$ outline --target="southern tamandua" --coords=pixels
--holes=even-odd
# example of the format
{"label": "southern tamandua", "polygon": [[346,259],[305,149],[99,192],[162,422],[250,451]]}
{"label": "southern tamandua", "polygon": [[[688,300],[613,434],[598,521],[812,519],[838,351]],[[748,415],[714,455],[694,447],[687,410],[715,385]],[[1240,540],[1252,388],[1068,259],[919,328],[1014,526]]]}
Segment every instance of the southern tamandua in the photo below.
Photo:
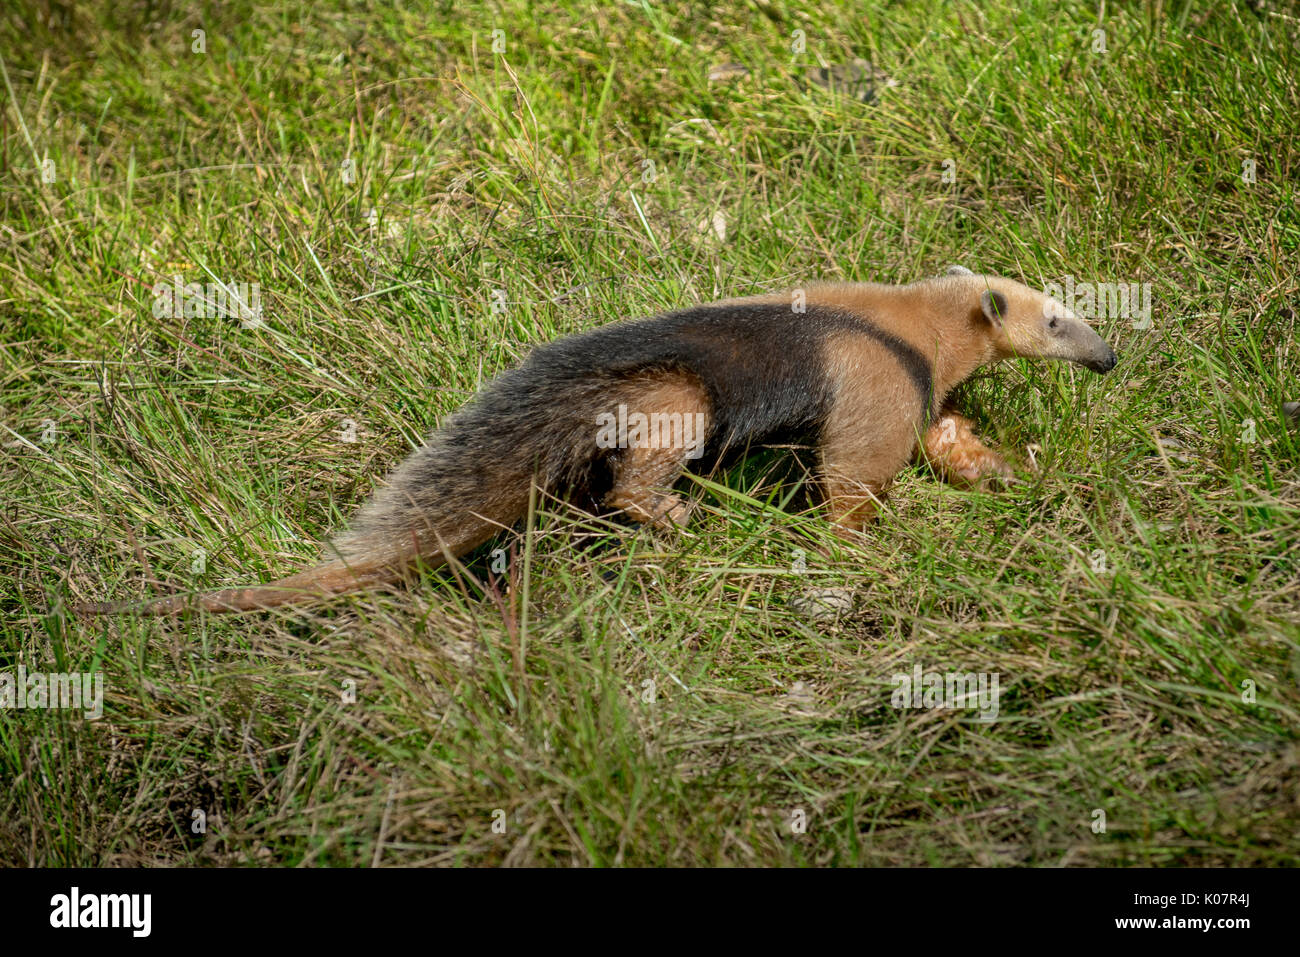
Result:
{"label": "southern tamandua", "polygon": [[[763,443],[802,441],[816,448],[820,484],[833,522],[857,531],[871,519],[892,478],[919,454],[951,480],[967,484],[1012,473],[1007,464],[973,435],[970,422],[946,404],[952,389],[982,366],[1009,357],[1063,359],[1105,373],[1118,361],[1109,344],[1064,305],[1015,281],[954,267],[942,276],[907,285],[819,284],[789,293],[734,299],[598,328],[537,348],[521,366],[500,374],[399,466],[320,565],[270,584],[133,603],[82,605],[82,611],[178,614],[196,607],[215,612],[268,608],[398,581],[418,561],[433,566],[472,550],[525,516],[533,482],[546,493],[604,503],[637,521],[666,527],[686,521],[687,502],[671,490],[686,465],[707,467]],[[699,424],[698,440],[690,447],[679,423]],[[647,436],[635,413],[659,423]]]}

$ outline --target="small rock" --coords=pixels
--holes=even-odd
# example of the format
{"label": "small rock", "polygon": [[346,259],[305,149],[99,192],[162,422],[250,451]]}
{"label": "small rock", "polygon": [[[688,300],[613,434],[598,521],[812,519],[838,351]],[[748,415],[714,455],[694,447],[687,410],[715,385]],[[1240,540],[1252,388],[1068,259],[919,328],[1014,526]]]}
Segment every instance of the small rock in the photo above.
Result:
{"label": "small rock", "polygon": [[1162,436],[1158,438],[1159,449],[1173,461],[1185,463],[1191,460],[1185,455],[1179,454],[1185,447],[1183,443],[1176,438]]}
{"label": "small rock", "polygon": [[816,697],[810,686],[801,681],[796,681],[790,688],[789,692],[778,699],[779,703],[784,710],[792,714],[805,717],[818,717]]}
{"label": "small rock", "polygon": [[732,62],[712,67],[707,75],[707,79],[711,82],[719,82],[734,81],[746,76],[752,71],[744,64]]}
{"label": "small rock", "polygon": [[853,590],[847,587],[809,588],[802,594],[791,599],[789,604],[792,609],[810,619],[820,621],[833,621],[850,612],[853,606]]}

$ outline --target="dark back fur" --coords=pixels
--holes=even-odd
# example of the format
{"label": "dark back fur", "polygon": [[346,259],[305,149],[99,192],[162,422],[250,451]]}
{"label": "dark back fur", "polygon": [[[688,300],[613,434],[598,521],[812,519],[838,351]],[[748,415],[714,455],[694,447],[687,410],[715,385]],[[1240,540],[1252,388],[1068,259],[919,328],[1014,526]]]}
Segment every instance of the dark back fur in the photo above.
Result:
{"label": "dark back fur", "polygon": [[[849,312],[813,305],[798,315],[786,304],[744,303],[696,307],[656,317],[600,327],[538,348],[520,369],[527,390],[540,383],[559,390],[568,381],[598,375],[618,382],[645,370],[687,371],[703,383],[712,400],[713,422],[704,462],[764,441],[816,441],[833,399],[824,356],[824,342],[831,332],[846,330],[866,334],[887,347],[904,368],[928,406],[933,389],[929,364],[915,348]],[[594,429],[594,409],[588,419]]]}

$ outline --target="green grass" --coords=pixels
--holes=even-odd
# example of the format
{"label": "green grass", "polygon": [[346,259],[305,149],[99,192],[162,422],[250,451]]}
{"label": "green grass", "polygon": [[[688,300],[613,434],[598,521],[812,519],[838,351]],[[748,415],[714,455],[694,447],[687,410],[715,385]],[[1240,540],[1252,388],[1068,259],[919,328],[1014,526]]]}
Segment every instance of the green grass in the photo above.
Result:
{"label": "green grass", "polygon": [[[196,6],[46,2],[0,15],[4,74],[0,171],[0,670],[103,671],[106,714],[0,710],[0,864],[17,865],[248,864],[846,865],[1294,865],[1300,858],[1300,436],[1286,429],[1280,404],[1297,398],[1299,19],[1283,4],[1106,4],[1106,54],[1093,53],[1094,3],[601,4],[229,4]],[[541,501],[526,534],[501,539],[512,566],[493,583],[487,551],[398,593],[362,594],[311,610],[175,621],[76,618],[70,603],[263,581],[299,569],[425,432],[538,342],[621,318],[823,278],[912,282],[954,262],[1023,280],[1151,282],[1153,327],[1100,320],[1122,363],[1106,378],[1068,367],[1014,361],[983,373],[960,394],[987,439],[1021,464],[1026,482],[1003,494],[964,493],[909,470],[864,546],[820,557],[827,527],[791,487],[800,473],[776,452],[691,489],[701,506],[690,529],[671,542]],[[260,283],[266,321],[153,318],[151,286],[171,277]],[[1000,716],[891,707],[891,675],[925,669],[1000,674]],[[807,70],[861,56],[895,79],[871,104],[803,81]],[[854,609],[835,622],[809,618],[798,600],[812,587],[851,588]],[[708,70],[733,61],[751,72],[715,83]]]}

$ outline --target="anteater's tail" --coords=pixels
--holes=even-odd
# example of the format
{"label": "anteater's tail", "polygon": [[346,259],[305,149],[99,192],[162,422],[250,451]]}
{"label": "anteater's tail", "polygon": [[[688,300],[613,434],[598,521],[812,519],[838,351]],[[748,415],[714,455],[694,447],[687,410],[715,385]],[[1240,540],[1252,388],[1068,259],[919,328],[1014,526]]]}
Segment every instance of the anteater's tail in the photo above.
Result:
{"label": "anteater's tail", "polygon": [[91,603],[79,605],[77,611],[92,614],[110,614],[128,612],[144,615],[179,615],[198,609],[214,612],[247,611],[271,608],[282,604],[306,602],[364,587],[388,583],[397,577],[386,569],[348,566],[340,562],[328,562],[263,586],[225,589],[196,595],[179,595],[147,602]]}
{"label": "anteater's tail", "polygon": [[181,595],[145,603],[83,604],[81,611],[96,614],[124,612],[171,616],[199,608],[212,612],[255,610],[293,603],[305,603],[349,591],[396,582],[418,561],[435,566],[469,551],[518,521],[526,512],[533,481],[546,492],[584,484],[596,459],[596,413],[615,402],[627,379],[608,370],[584,369],[585,377],[561,362],[530,362],[497,378],[466,408],[454,416],[388,478],[388,483],[359,513],[351,530],[332,544],[330,559],[311,569],[262,586],[229,589],[193,596]]}

